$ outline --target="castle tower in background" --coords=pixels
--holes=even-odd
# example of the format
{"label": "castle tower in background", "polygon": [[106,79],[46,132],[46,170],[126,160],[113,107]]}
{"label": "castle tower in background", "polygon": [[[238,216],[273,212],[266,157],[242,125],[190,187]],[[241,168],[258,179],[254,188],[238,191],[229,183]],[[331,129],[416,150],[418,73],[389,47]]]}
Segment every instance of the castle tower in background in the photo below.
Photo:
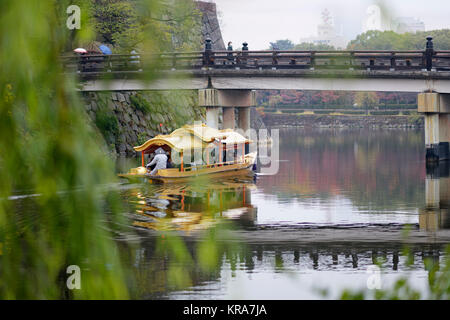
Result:
{"label": "castle tower in background", "polygon": [[321,13],[322,17],[322,23],[318,25],[317,29],[318,37],[325,38],[331,38],[336,36],[335,27],[334,29],[332,18],[328,10],[326,9]]}
{"label": "castle tower in background", "polygon": [[323,44],[332,46],[338,49],[345,49],[347,45],[348,40],[340,34],[337,33],[333,20],[330,13],[327,9],[324,9],[321,14],[322,18],[322,22],[317,26],[317,36],[313,37],[306,38],[300,39],[300,42],[303,43]]}

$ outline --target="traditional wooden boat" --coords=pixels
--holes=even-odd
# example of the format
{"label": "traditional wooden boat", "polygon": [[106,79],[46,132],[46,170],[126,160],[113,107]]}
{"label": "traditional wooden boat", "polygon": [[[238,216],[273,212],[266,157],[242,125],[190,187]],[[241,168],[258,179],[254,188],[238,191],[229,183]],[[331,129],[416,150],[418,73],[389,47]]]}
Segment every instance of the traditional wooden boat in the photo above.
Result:
{"label": "traditional wooden boat", "polygon": [[[168,135],[159,135],[147,141],[140,146],[134,147],[136,151],[141,153],[141,167],[133,168],[126,174],[119,174],[119,176],[130,179],[143,178],[165,182],[177,181],[202,176],[221,177],[252,174],[252,170],[256,160],[257,152],[250,152],[250,143],[253,142],[242,135],[230,129],[219,130],[203,125],[187,125],[174,131]],[[153,176],[145,166],[145,157],[154,153],[157,148],[162,148],[166,153],[168,157],[170,166],[165,169],[159,169]]]}

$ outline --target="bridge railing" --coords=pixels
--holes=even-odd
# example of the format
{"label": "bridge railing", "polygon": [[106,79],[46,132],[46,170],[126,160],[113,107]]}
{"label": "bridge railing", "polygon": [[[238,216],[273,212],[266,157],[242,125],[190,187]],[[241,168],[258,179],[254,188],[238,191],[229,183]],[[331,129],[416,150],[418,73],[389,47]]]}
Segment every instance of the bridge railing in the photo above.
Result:
{"label": "bridge railing", "polygon": [[297,51],[293,50],[283,51],[279,50],[267,51],[250,51],[247,43],[243,43],[242,51],[212,51],[209,38],[206,40],[205,47],[206,65],[211,68],[242,68],[246,69],[257,68],[262,69],[266,68],[287,69],[336,69],[389,70],[393,71],[398,70],[405,70],[450,71],[450,51],[434,51],[432,38],[428,36],[425,50],[404,50],[400,51],[382,50],[330,51],[332,50],[320,51]]}
{"label": "bridge railing", "polygon": [[65,56],[61,58],[66,72],[78,72],[84,77],[97,77],[103,74],[110,74],[114,77],[118,75],[137,74],[146,70],[197,69],[300,69],[357,70],[419,71],[423,70],[434,71],[450,71],[450,51],[435,51],[433,47],[432,38],[428,36],[425,50],[403,51],[377,50],[333,51],[285,51],[281,50],[263,51],[250,51],[247,42],[243,44],[242,51],[212,51],[211,40],[207,39],[205,45],[205,50],[201,52],[174,52],[150,54],[129,54]]}
{"label": "bridge railing", "polygon": [[254,68],[299,69],[355,69],[388,70],[392,69],[399,70],[415,70],[426,69],[423,56],[423,52],[419,51],[398,52],[384,51],[249,51],[244,54],[240,51],[227,52],[223,51],[217,51],[210,54],[210,62],[208,67],[217,68],[239,68],[250,69]]}
{"label": "bridge railing", "polygon": [[105,55],[97,54],[91,55],[65,56],[61,57],[64,68],[66,72],[74,72],[81,73],[85,75],[96,75],[104,73],[133,73],[140,72],[151,69],[192,68],[202,68],[204,52],[178,52],[176,53],[142,54],[119,54]]}

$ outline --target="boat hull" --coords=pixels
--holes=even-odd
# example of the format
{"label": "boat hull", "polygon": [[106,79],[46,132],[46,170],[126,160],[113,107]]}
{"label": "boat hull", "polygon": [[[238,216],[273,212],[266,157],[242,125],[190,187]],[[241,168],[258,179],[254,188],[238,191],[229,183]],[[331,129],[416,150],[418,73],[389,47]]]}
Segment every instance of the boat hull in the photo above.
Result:
{"label": "boat hull", "polygon": [[120,174],[117,176],[135,181],[137,180],[148,179],[163,182],[178,182],[193,179],[200,177],[220,178],[234,176],[253,176],[253,166],[256,160],[256,153],[246,155],[245,161],[241,163],[235,163],[219,165],[212,165],[202,168],[186,168],[183,172],[176,168],[158,170],[157,175],[150,175],[148,172],[142,173],[138,171],[125,174]]}

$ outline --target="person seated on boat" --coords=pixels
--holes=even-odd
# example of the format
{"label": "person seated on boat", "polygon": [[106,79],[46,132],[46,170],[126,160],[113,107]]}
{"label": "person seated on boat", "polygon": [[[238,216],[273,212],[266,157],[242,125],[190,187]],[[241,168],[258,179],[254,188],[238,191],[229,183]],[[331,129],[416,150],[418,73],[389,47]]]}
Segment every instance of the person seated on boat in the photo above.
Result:
{"label": "person seated on boat", "polygon": [[169,156],[167,163],[167,167],[168,169],[171,168],[175,168],[175,166]]}
{"label": "person seated on boat", "polygon": [[173,162],[171,157],[171,153],[167,151],[165,153],[168,159],[167,162],[167,167],[166,167],[167,169],[174,168],[176,167]]}
{"label": "person seated on boat", "polygon": [[155,156],[155,153],[153,153],[149,155],[149,160],[150,162],[145,166],[148,171],[149,171],[153,170],[156,164],[154,164],[150,165]]}
{"label": "person seated on boat", "polygon": [[151,175],[155,175],[158,170],[161,169],[165,169],[167,168],[167,164],[168,158],[165,152],[162,148],[158,148],[155,152],[155,156],[151,162],[147,165],[147,167],[155,165],[155,166],[151,172],[150,173]]}

